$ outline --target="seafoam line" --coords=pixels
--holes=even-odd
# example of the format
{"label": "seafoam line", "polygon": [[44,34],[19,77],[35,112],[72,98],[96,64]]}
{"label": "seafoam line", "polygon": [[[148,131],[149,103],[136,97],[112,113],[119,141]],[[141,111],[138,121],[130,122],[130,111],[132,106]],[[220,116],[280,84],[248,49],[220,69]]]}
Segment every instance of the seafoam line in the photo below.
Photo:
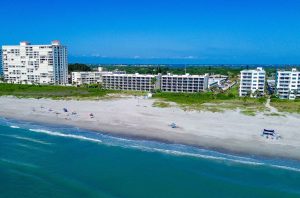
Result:
{"label": "seafoam line", "polygon": [[19,129],[20,127],[19,126],[11,125],[10,128]]}
{"label": "seafoam line", "polygon": [[62,137],[69,138],[77,139],[82,140],[89,141],[93,142],[102,143],[102,141],[97,139],[90,138],[83,136],[75,135],[71,134],[67,134],[56,132],[51,131],[42,129],[29,129],[30,131],[38,133],[43,133],[49,135]]}
{"label": "seafoam line", "polygon": [[53,143],[46,142],[44,141],[31,138],[24,137],[16,135],[8,135],[6,136],[14,138],[27,141],[31,142],[36,143],[47,145],[51,145]]}
{"label": "seafoam line", "polygon": [[21,166],[31,168],[37,168],[39,167],[33,164],[27,163],[16,161],[6,159],[2,158],[0,160],[2,163],[12,164],[17,166]]}
{"label": "seafoam line", "polygon": [[25,149],[34,150],[46,153],[52,153],[52,151],[50,150],[48,150],[37,147],[30,145],[18,143],[14,144],[17,146],[19,146],[25,148]]}

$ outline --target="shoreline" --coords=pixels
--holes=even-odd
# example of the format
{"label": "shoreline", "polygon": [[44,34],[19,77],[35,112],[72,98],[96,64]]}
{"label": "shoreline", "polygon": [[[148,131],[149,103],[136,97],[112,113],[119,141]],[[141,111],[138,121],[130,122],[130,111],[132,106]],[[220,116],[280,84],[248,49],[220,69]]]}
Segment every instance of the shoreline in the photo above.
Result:
{"label": "shoreline", "polygon": [[[206,158],[219,160],[221,158],[226,161],[239,163],[244,164],[248,164],[267,165],[277,168],[289,170],[294,170],[299,171],[298,166],[294,166],[293,163],[299,163],[300,159],[283,157],[278,159],[278,156],[260,155],[254,155],[250,153],[244,153],[231,151],[221,148],[204,147],[197,145],[185,144],[179,143],[175,143],[171,141],[160,139],[149,139],[141,137],[126,135],[118,135],[117,133],[103,132],[92,130],[80,128],[76,127],[72,125],[60,125],[43,122],[28,121],[24,120],[15,119],[4,117],[0,117],[0,119],[7,120],[15,124],[22,129],[18,124],[29,126],[27,125],[40,126],[44,131],[43,127],[45,127],[45,130],[52,129],[68,129],[66,130],[74,129],[78,129],[76,135],[80,135],[80,133],[97,134],[108,136],[110,138],[124,139],[128,140],[137,141],[155,142],[155,143],[167,145],[176,148],[176,146],[183,146],[189,149],[200,149],[205,152],[212,152],[212,154],[199,154],[201,158],[208,159]],[[178,151],[184,153],[180,154],[187,157],[190,156],[198,158],[198,153],[191,152],[187,151]],[[31,130],[40,130],[39,128],[37,129],[25,128]],[[96,143],[99,139],[103,144],[103,140],[96,138]],[[171,151],[174,151],[176,156],[177,149],[172,150],[172,147]],[[14,125],[10,126],[11,128],[15,127]],[[73,135],[71,131],[71,133],[65,133]],[[86,138],[94,138],[88,136]],[[169,155],[169,151],[167,148],[167,152]],[[49,131],[52,132],[57,132],[55,131]],[[87,136],[82,136],[85,138]],[[161,150],[157,152],[162,152]],[[227,156],[224,158],[222,157]]]}
{"label": "shoreline", "polygon": [[[300,153],[296,151],[300,149],[297,130],[300,126],[300,120],[298,116],[276,117],[269,117],[262,115],[258,115],[254,117],[246,116],[234,111],[227,111],[223,113],[201,112],[186,112],[176,107],[167,108],[165,109],[152,107],[154,100],[140,100],[137,106],[137,99],[131,98],[125,98],[101,101],[57,101],[46,99],[19,99],[12,97],[0,97],[0,105],[3,107],[0,111],[0,116],[19,121],[32,122],[39,124],[46,124],[73,127],[114,136],[142,140],[148,140],[162,142],[170,144],[181,144],[215,151],[225,153],[250,156],[252,155],[275,158],[282,158],[300,160]],[[277,124],[280,129],[290,126],[285,133],[280,132],[283,136],[283,140],[266,140],[260,137],[260,130],[255,134],[251,132],[260,127],[255,126],[264,122]],[[65,120],[61,115],[57,116],[46,111],[38,111],[32,112],[31,108],[37,108],[41,105],[59,111],[65,106],[69,109],[76,109],[76,111],[81,117],[76,120]],[[178,129],[172,129],[167,125],[175,121],[179,127]],[[91,119],[88,114],[91,110],[95,115],[95,119]],[[241,134],[236,134],[236,130],[241,130]],[[258,123],[250,124],[252,120]],[[277,123],[281,120],[284,124]],[[289,125],[293,122],[293,126]]]}

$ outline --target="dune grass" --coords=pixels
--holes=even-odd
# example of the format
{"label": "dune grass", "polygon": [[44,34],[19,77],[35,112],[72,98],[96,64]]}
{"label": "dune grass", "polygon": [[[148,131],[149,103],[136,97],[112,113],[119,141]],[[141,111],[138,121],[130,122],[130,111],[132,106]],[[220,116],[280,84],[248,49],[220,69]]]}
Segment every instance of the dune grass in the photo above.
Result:
{"label": "dune grass", "polygon": [[[215,112],[221,112],[225,110],[233,110],[240,109],[242,114],[251,115],[258,112],[262,112],[266,110],[265,106],[266,98],[261,98],[257,99],[253,98],[240,98],[238,95],[238,86],[235,87],[223,93],[212,92],[192,93],[175,93],[161,92],[154,94],[154,98],[159,99],[159,101],[155,102],[153,106],[157,107],[166,108],[171,105],[167,102],[172,102],[176,103],[185,110],[200,110]],[[124,95],[141,96],[145,95],[145,92],[137,91],[125,91],[107,90],[97,86],[81,87],[54,86],[50,85],[28,85],[10,84],[0,83],[0,96],[14,96],[22,98],[40,98],[89,100],[109,98],[113,96]],[[279,112],[300,113],[300,100],[291,101],[272,98],[271,101],[271,106],[277,108]]]}
{"label": "dune grass", "polygon": [[300,101],[299,99],[295,100],[286,100],[274,98],[272,98],[271,101],[270,105],[274,107],[280,112],[296,113],[300,113]]}
{"label": "dune grass", "polygon": [[256,115],[256,111],[250,110],[242,110],[241,113],[248,116],[255,116]]}
{"label": "dune grass", "polygon": [[4,84],[0,84],[0,96],[14,96],[22,98],[40,98],[63,99],[98,99],[107,97],[111,94],[134,95],[139,95],[144,94],[143,92],[127,91],[121,91],[101,89],[102,88],[92,86],[88,87],[74,87],[66,86],[34,85],[30,85],[10,84],[6,84],[2,83]]}
{"label": "dune grass", "polygon": [[261,98],[257,99],[253,98],[240,98],[238,95],[238,86],[236,86],[229,91],[222,93],[205,92],[199,93],[169,93],[165,92],[157,93],[153,97],[167,102],[174,102],[186,110],[200,110],[215,112],[220,112],[231,109],[232,110],[240,109],[246,112],[243,114],[252,115],[256,112],[260,112],[265,110],[266,98]]}
{"label": "dune grass", "polygon": [[285,114],[279,113],[264,113],[265,116],[280,117],[285,117]]}
{"label": "dune grass", "polygon": [[154,107],[167,108],[171,107],[171,104],[167,102],[157,101],[155,101],[152,106]]}

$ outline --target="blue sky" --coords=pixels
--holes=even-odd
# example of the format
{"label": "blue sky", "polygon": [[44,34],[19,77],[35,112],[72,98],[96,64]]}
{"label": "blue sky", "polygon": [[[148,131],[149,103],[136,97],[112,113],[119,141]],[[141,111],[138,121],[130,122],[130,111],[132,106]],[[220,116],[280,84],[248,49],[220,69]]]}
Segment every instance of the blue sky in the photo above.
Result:
{"label": "blue sky", "polygon": [[164,63],[235,64],[251,63],[262,64],[293,64],[300,63],[300,0],[187,0],[78,0],[71,1],[53,0],[49,1],[25,0],[10,0],[1,2],[0,11],[2,18],[0,28],[0,44],[17,44],[22,40],[27,40],[35,44],[44,43],[57,39],[69,47],[70,62],[129,63]]}

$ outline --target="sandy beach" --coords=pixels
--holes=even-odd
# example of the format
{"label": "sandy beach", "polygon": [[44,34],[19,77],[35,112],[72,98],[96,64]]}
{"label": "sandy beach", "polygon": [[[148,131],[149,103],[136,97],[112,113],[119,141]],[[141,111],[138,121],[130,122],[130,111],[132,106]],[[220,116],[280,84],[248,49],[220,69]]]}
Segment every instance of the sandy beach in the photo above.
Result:
{"label": "sandy beach", "polygon": [[[37,99],[18,99],[14,97],[0,97],[0,116],[3,117],[26,121],[32,121],[41,123],[65,125],[122,136],[184,144],[225,151],[242,154],[289,158],[300,160],[300,115],[287,114],[284,116],[267,116],[262,113],[255,116],[249,116],[243,115],[237,111],[228,111],[221,113],[190,111],[184,111],[176,106],[168,108],[163,108],[153,107],[154,99],[139,99],[132,97],[94,101],[88,101]],[[283,138],[279,140],[265,138],[260,136],[264,128],[271,129],[275,129]],[[175,121],[179,128],[172,129],[169,125]],[[68,112],[63,111],[65,107]],[[92,112],[93,116],[89,116]]]}

